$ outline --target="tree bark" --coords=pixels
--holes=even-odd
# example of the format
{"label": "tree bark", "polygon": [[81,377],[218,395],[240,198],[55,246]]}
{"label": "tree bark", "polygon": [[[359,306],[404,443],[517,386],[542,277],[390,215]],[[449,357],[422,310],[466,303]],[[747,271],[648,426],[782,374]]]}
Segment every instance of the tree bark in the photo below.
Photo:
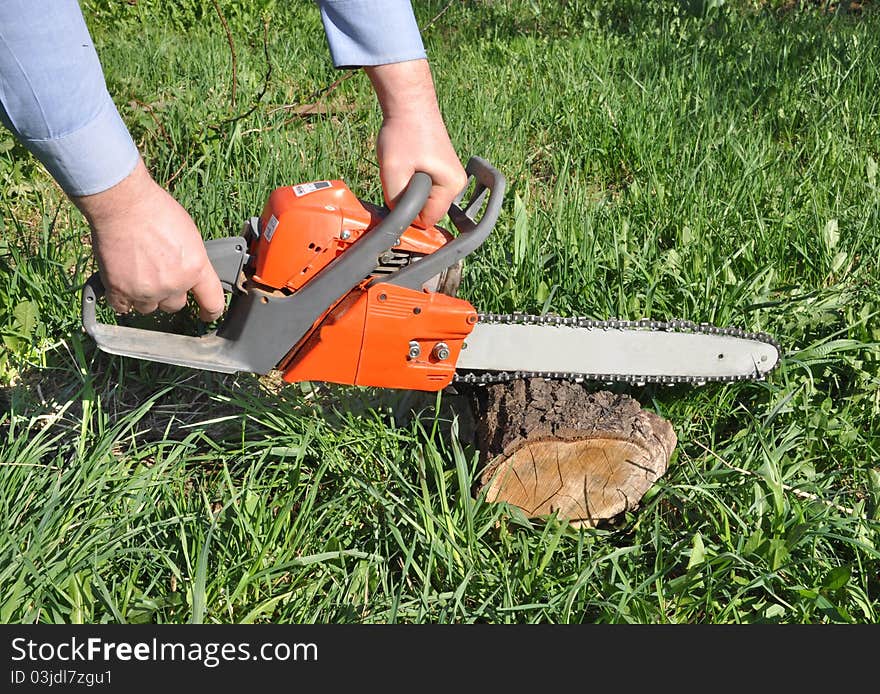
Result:
{"label": "tree bark", "polygon": [[636,509],[643,495],[666,470],[677,439],[670,422],[644,409],[628,395],[589,391],[583,384],[534,378],[471,388],[466,391],[474,413],[474,438],[485,465],[478,484],[478,492],[484,492],[490,502],[507,502],[520,508],[531,518],[555,514],[575,525],[593,527],[626,511]]}

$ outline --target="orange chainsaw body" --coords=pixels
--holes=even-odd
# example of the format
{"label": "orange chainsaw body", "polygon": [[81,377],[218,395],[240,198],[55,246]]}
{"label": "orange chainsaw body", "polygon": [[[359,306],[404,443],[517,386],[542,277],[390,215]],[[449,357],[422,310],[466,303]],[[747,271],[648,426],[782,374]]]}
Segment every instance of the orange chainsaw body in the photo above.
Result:
{"label": "orange chainsaw body", "polygon": [[[343,253],[367,231],[382,220],[379,209],[358,199],[341,180],[331,180],[278,188],[270,194],[260,217],[262,232],[251,252],[257,259],[253,278],[256,282],[277,289],[298,290],[333,260]],[[435,227],[425,229],[409,226],[394,249],[427,255],[443,245],[451,238],[450,234]]]}
{"label": "orange chainsaw body", "polygon": [[[477,321],[477,312],[469,302],[437,292],[410,289],[385,282],[371,284],[373,278],[367,278],[331,307],[278,365],[286,382],[322,381],[365,386],[436,391],[451,383],[462,344]],[[268,198],[260,218],[260,235],[251,242],[250,255],[255,259],[252,281],[266,289],[295,294],[382,219],[378,209],[358,199],[341,180],[332,180],[278,188]],[[403,232],[393,251],[424,255],[432,253],[452,238],[448,232],[434,227],[423,229],[412,225]]]}

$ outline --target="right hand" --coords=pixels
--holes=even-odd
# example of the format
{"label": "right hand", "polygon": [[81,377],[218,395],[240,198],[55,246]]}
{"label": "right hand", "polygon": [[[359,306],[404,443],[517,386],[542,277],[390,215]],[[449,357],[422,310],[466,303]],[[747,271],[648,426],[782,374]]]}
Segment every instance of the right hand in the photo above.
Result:
{"label": "right hand", "polygon": [[178,202],[151,178],[140,159],[135,170],[119,183],[108,190],[93,195],[71,198],[87,219],[91,228],[93,249],[105,289],[107,302],[117,313],[128,313],[131,309],[146,315],[158,309],[175,313],[186,305],[187,293],[191,292],[200,309],[200,318],[207,322],[217,319],[225,309],[225,298],[219,279],[208,258],[200,233],[190,216]]}
{"label": "right hand", "polygon": [[430,175],[433,183],[429,197],[414,223],[424,227],[434,226],[446,213],[451,204],[467,183],[468,177],[458,158],[451,142],[440,111],[427,59],[422,59],[374,66],[365,68],[383,111],[383,122],[377,140],[377,156],[386,203],[392,208],[414,174],[418,170]]}

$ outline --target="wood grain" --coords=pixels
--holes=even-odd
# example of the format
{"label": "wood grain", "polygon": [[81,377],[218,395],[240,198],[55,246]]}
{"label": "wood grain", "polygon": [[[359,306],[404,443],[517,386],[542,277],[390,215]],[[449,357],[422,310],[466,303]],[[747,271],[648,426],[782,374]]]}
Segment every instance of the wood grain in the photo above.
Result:
{"label": "wood grain", "polygon": [[654,413],[645,410],[631,397],[605,391],[591,392],[581,384],[532,379],[484,387],[471,398],[476,426],[476,442],[484,458],[485,465],[478,487],[490,502],[503,501],[519,507],[528,517],[541,517],[554,514],[576,525],[593,526],[635,509],[646,491],[665,473],[677,439],[671,424]]}

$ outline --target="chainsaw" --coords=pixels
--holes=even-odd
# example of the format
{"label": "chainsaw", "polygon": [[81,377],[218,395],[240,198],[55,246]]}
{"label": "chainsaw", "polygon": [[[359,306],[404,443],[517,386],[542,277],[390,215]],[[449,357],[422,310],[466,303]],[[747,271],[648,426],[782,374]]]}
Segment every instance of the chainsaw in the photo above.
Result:
{"label": "chainsaw", "polygon": [[456,234],[437,226],[423,229],[413,223],[429,195],[433,183],[427,173],[415,172],[399,201],[390,211],[357,198],[342,180],[325,180],[274,189],[259,216],[244,221],[239,235],[205,242],[208,256],[230,298],[218,328],[200,337],[99,322],[95,310],[105,290],[97,272],[85,283],[82,295],[82,325],[100,349],[108,353],[211,371],[265,374],[277,369],[286,382],[317,381],[386,388],[438,391],[455,382],[482,384],[529,377],[634,384],[698,384],[763,379],[779,360],[779,345],[767,334],[678,320],[598,320],[583,317],[482,313],[457,294],[462,260],[485,241],[499,217],[506,184],[504,176],[482,158],[472,157],[467,165],[468,183],[447,212]]}

